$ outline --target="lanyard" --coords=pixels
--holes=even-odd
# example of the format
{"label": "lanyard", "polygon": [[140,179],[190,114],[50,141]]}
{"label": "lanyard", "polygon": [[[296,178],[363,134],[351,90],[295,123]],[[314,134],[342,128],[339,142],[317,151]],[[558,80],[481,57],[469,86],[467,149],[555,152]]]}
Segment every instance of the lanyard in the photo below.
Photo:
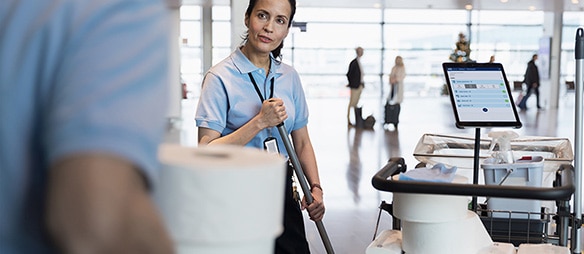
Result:
{"label": "lanyard", "polygon": [[[264,97],[263,97],[259,88],[255,80],[252,75],[252,73],[248,73],[249,76],[251,81],[252,82],[257,93],[259,97],[261,103],[265,102],[264,101]],[[274,77],[272,77],[271,82],[270,90],[270,95],[268,99],[272,98],[273,97],[274,87]],[[272,135],[271,134],[271,130],[272,129],[268,128],[268,134],[269,138],[264,141],[264,146],[266,146],[266,142],[270,142],[270,140],[274,138],[269,139]],[[276,146],[276,152],[277,150],[277,144]],[[275,139],[273,140],[274,142],[275,140]]]}
{"label": "lanyard", "polygon": [[[252,82],[257,93],[259,97],[261,102],[263,103],[264,99],[265,100],[261,93],[261,92],[255,80],[252,75],[252,73],[248,73],[249,76],[251,81]],[[272,76],[270,90],[270,96],[267,98],[269,99],[273,97],[274,85],[274,79]]]}

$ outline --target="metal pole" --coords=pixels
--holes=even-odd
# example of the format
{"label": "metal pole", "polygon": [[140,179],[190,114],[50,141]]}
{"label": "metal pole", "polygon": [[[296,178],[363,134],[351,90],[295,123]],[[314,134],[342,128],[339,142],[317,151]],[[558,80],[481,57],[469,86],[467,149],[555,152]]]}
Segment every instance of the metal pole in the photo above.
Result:
{"label": "metal pole", "polygon": [[[311,194],[310,188],[307,183],[303,170],[300,164],[296,153],[294,149],[291,144],[287,131],[283,123],[282,123],[277,126],[278,130],[287,152],[294,169],[303,192],[306,198],[307,203],[310,204],[313,202],[313,198]],[[315,221],[318,230],[322,240],[325,248],[328,254],[335,254],[331,244],[323,224],[322,221]]]}
{"label": "metal pole", "polygon": [[[475,130],[475,137],[474,152],[473,171],[473,184],[478,184],[479,180],[479,174],[480,152],[480,147],[481,137],[480,139],[481,133],[480,128],[477,127]],[[471,209],[475,212],[477,212],[478,208],[477,200],[477,196],[472,196],[472,198]]]}
{"label": "metal pole", "polygon": [[580,242],[582,214],[582,177],[582,156],[583,120],[582,116],[583,110],[583,104],[582,100],[583,92],[584,56],[584,28],[578,28],[576,33],[575,54],[576,69],[575,86],[575,98],[576,102],[575,113],[575,155],[574,159],[575,171],[575,182],[574,205],[574,220],[572,242],[571,244],[573,253],[581,253],[581,242]]}

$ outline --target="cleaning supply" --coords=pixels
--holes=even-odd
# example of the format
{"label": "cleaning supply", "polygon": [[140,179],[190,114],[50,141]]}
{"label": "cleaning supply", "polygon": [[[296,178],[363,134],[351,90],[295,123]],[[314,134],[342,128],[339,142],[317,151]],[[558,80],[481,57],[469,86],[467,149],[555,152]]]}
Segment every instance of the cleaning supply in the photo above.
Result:
{"label": "cleaning supply", "polygon": [[421,181],[430,182],[450,182],[454,179],[457,168],[456,166],[449,168],[442,163],[438,163],[431,168],[421,167],[423,168],[416,168],[405,172],[399,175],[399,180]]}
{"label": "cleaning supply", "polygon": [[[492,153],[492,157],[496,159],[495,163],[498,164],[514,163],[514,159],[510,144],[512,140],[519,137],[519,135],[513,131],[492,131],[487,135],[492,138],[491,145],[489,149]],[[494,148],[498,145],[498,150],[494,152]]]}

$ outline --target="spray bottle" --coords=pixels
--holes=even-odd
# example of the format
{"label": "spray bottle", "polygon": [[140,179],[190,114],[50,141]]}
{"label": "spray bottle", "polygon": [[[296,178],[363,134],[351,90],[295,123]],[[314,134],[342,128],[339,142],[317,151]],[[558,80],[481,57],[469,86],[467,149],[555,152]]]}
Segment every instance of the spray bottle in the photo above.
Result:
{"label": "spray bottle", "polygon": [[[512,131],[492,131],[487,135],[492,138],[490,149],[489,149],[492,153],[492,157],[495,157],[495,164],[508,163],[514,163],[514,159],[511,147],[510,141],[520,136],[518,134]],[[498,151],[493,151],[493,150],[497,144],[499,148]]]}

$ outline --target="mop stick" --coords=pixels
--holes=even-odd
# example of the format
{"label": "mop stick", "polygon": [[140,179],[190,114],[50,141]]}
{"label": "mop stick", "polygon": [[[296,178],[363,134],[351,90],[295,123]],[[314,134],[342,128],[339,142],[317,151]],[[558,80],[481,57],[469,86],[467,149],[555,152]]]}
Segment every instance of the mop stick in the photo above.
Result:
{"label": "mop stick", "polygon": [[[584,84],[583,75],[584,77],[584,28],[578,28],[576,33],[575,54],[576,67],[575,84],[576,95],[575,120],[575,154],[574,158],[575,174],[575,183],[576,189],[574,195],[574,221],[580,222],[582,219],[582,165],[583,131],[583,120],[582,116],[584,108],[583,100]],[[581,229],[580,225],[573,225],[572,247],[573,253],[581,253]]]}
{"label": "mop stick", "polygon": [[[280,135],[284,144],[289,157],[300,184],[303,192],[305,196],[307,203],[310,204],[314,201],[309,187],[295,151],[291,144],[287,131],[283,123],[282,123],[277,126]],[[315,221],[316,225],[325,248],[328,254],[335,254],[331,244],[323,224],[322,221]]]}

